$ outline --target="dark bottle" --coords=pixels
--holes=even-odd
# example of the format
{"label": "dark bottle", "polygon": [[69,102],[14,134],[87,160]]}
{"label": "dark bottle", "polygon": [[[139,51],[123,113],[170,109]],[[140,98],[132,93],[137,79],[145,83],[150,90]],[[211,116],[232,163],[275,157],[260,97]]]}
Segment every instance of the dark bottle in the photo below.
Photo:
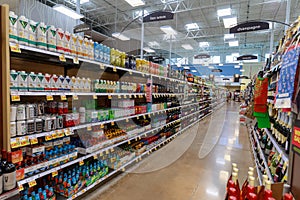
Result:
{"label": "dark bottle", "polygon": [[4,191],[8,191],[14,189],[16,186],[16,168],[14,164],[11,161],[12,156],[10,151],[7,155],[7,162],[4,167],[3,170],[3,185]]}

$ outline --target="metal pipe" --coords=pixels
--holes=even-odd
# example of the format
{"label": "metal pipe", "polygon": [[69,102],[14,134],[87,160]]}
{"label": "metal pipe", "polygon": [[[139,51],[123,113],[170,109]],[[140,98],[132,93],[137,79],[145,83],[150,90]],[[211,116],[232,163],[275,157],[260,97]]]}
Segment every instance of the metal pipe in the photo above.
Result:
{"label": "metal pipe", "polygon": [[272,22],[271,36],[270,39],[270,47],[269,51],[270,55],[272,55],[274,42],[274,23]]}
{"label": "metal pipe", "polygon": [[143,59],[143,55],[144,43],[144,22],[142,22],[141,33],[141,47],[140,51],[141,57],[140,55],[141,59]]}
{"label": "metal pipe", "polygon": [[[80,0],[77,0],[76,3],[76,13],[80,14]],[[80,19],[79,19],[77,20],[76,21],[77,26],[80,22]]]}
{"label": "metal pipe", "polygon": [[[290,23],[289,20],[290,22],[290,18],[291,4],[291,0],[287,0],[286,13],[286,17],[285,22],[286,24],[290,24]],[[286,25],[285,27],[285,31],[287,31],[288,27]]]}

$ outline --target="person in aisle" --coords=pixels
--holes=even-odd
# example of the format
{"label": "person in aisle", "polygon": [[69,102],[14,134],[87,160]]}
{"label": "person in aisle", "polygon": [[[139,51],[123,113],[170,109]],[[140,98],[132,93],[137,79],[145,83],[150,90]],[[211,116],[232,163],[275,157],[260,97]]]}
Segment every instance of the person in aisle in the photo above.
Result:
{"label": "person in aisle", "polygon": [[230,102],[232,96],[230,90],[227,94],[227,102]]}

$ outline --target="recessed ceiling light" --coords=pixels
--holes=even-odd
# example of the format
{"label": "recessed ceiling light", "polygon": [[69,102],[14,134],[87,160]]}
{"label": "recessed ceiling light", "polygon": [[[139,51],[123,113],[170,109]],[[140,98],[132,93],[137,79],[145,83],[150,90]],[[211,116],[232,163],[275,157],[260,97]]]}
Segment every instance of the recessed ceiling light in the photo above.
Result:
{"label": "recessed ceiling light", "polygon": [[191,70],[191,72],[195,72],[194,73],[198,71],[196,70]]}
{"label": "recessed ceiling light", "polygon": [[190,67],[186,66],[182,67],[185,69],[190,69]]}
{"label": "recessed ceiling light", "polygon": [[219,66],[223,66],[222,62],[221,64],[220,62]]}
{"label": "recessed ceiling light", "polygon": [[112,33],[112,36],[121,40],[125,41],[130,40],[130,38],[122,34],[123,33],[115,32],[117,33]]}
{"label": "recessed ceiling light", "polygon": [[231,13],[231,8],[224,8],[226,9],[221,9],[217,10],[217,13],[218,17],[222,17],[231,15],[232,11]]}
{"label": "recessed ceiling light", "polygon": [[149,53],[154,53],[156,51],[148,47],[145,47],[142,49]]}
{"label": "recessed ceiling light", "polygon": [[229,46],[232,47],[239,46],[239,44],[238,40],[234,40],[236,41],[231,41],[229,42]]}
{"label": "recessed ceiling light", "polygon": [[186,24],[185,27],[187,30],[199,30],[199,27],[197,23],[189,23],[191,24]]}
{"label": "recessed ceiling light", "polygon": [[70,8],[67,7],[61,4],[55,4],[57,5],[53,6],[53,9],[61,13],[70,17],[74,19],[80,19],[84,17],[84,15],[76,13],[75,11]]}
{"label": "recessed ceiling light", "polygon": [[182,47],[187,50],[193,50],[193,47],[189,44],[183,44]]}
{"label": "recessed ceiling light", "polygon": [[244,69],[240,69],[240,72],[245,72],[245,70]]}
{"label": "recessed ceiling light", "polygon": [[161,26],[160,29],[165,33],[168,35],[177,35],[177,32],[170,26]]}
{"label": "recessed ceiling light", "polygon": [[199,47],[208,47],[209,45],[209,43],[207,42],[199,42]]}
{"label": "recessed ceiling light", "polygon": [[240,65],[235,65],[234,68],[236,68],[236,69],[240,68]]}
{"label": "recessed ceiling light", "polygon": [[227,28],[233,27],[232,26],[237,24],[237,17],[230,17],[228,18],[223,18],[224,27]]}
{"label": "recessed ceiling light", "polygon": [[233,34],[224,34],[224,40],[228,40],[236,38],[235,37],[235,35]]}
{"label": "recessed ceiling light", "polygon": [[145,2],[141,0],[124,0],[133,7],[142,6],[140,5],[145,5]]}
{"label": "recessed ceiling light", "polygon": [[226,77],[224,75],[220,75],[220,77]]}
{"label": "recessed ceiling light", "polygon": [[214,67],[212,66],[207,67],[210,69],[214,69]]}

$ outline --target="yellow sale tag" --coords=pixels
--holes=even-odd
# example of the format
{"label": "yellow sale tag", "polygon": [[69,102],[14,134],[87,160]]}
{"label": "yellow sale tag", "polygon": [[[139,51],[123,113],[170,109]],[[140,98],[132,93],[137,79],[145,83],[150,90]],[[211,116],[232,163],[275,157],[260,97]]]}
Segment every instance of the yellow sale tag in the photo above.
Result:
{"label": "yellow sale tag", "polygon": [[52,177],[54,177],[58,175],[58,171],[54,171],[56,172],[52,172]]}
{"label": "yellow sale tag", "polygon": [[137,98],[137,95],[134,95],[134,98]]}
{"label": "yellow sale tag", "polygon": [[111,124],[113,127],[115,123],[113,122],[111,122]]}
{"label": "yellow sale tag", "polygon": [[126,122],[129,122],[129,119],[127,117]]}
{"label": "yellow sale tag", "polygon": [[38,143],[38,139],[37,138],[33,138],[30,140],[30,144],[33,145]]}
{"label": "yellow sale tag", "polygon": [[121,95],[118,95],[119,100],[121,97]]}
{"label": "yellow sale tag", "polygon": [[79,64],[79,60],[78,57],[74,57],[73,60],[74,65],[75,64]]}
{"label": "yellow sale tag", "polygon": [[117,68],[115,67],[113,67],[113,71],[116,72],[117,72]]}
{"label": "yellow sale tag", "polygon": [[129,95],[129,98],[132,98],[132,95]]}
{"label": "yellow sale tag", "polygon": [[78,96],[77,95],[73,95],[73,100],[78,100]]}
{"label": "yellow sale tag", "polygon": [[112,96],[110,95],[108,95],[108,99],[112,99]]}
{"label": "yellow sale tag", "polygon": [[66,95],[61,95],[61,100],[63,101],[67,100],[67,99]]}
{"label": "yellow sale tag", "polygon": [[104,64],[100,63],[100,69],[104,70]]}
{"label": "yellow sale tag", "polygon": [[20,96],[18,95],[13,95],[12,94],[11,99],[13,102],[20,101]]}
{"label": "yellow sale tag", "polygon": [[100,128],[104,128],[104,124],[102,124],[101,123]]}
{"label": "yellow sale tag", "polygon": [[126,94],[125,96],[124,94],[124,98],[127,98]]}
{"label": "yellow sale tag", "polygon": [[87,126],[87,130],[90,131],[92,130],[92,127],[91,126]]}
{"label": "yellow sale tag", "polygon": [[47,135],[46,137],[45,135],[45,140],[47,141],[52,140],[52,136],[51,135]]}
{"label": "yellow sale tag", "polygon": [[21,145],[15,140],[13,141],[11,141],[11,147],[12,149],[17,148]]}
{"label": "yellow sale tag", "polygon": [[144,77],[145,75],[143,72],[142,76]]}
{"label": "yellow sale tag", "polygon": [[79,163],[80,166],[84,165],[84,161],[82,159]]}
{"label": "yellow sale tag", "polygon": [[114,152],[114,149],[112,147],[111,152]]}
{"label": "yellow sale tag", "polygon": [[129,74],[132,75],[132,71],[129,71]]}
{"label": "yellow sale tag", "polygon": [[151,118],[151,116],[152,115],[148,114],[148,117]]}
{"label": "yellow sale tag", "polygon": [[62,54],[59,56],[59,60],[62,62],[66,62],[66,59],[64,54]]}
{"label": "yellow sale tag", "polygon": [[109,150],[107,148],[106,153],[107,154],[109,154]]}
{"label": "yellow sale tag", "polygon": [[138,121],[139,120],[139,116],[137,116]]}
{"label": "yellow sale tag", "polygon": [[122,168],[123,173],[125,170],[125,168]]}
{"label": "yellow sale tag", "polygon": [[100,156],[103,156],[103,152],[100,152]]}
{"label": "yellow sale tag", "polygon": [[136,141],[139,139],[136,137],[135,140]]}
{"label": "yellow sale tag", "polygon": [[97,95],[93,95],[93,99],[97,99]]}
{"label": "yellow sale tag", "polygon": [[29,187],[35,187],[33,186],[37,185],[36,180],[34,180],[28,183]]}
{"label": "yellow sale tag", "polygon": [[21,50],[18,44],[14,44],[16,45],[11,45],[10,47],[11,51],[17,53],[21,53]]}
{"label": "yellow sale tag", "polygon": [[93,157],[95,160],[99,158],[97,157],[99,156],[95,155]]}
{"label": "yellow sale tag", "polygon": [[69,129],[65,129],[65,135],[68,136],[71,134]]}
{"label": "yellow sale tag", "polygon": [[129,146],[131,143],[130,139],[128,142]]}
{"label": "yellow sale tag", "polygon": [[30,144],[30,142],[27,136],[25,139],[24,137],[21,141],[21,146],[25,146]]}
{"label": "yellow sale tag", "polygon": [[148,150],[147,154],[150,155],[150,152]]}
{"label": "yellow sale tag", "polygon": [[47,101],[53,101],[53,96],[51,95],[47,95],[46,98]]}
{"label": "yellow sale tag", "polygon": [[147,116],[143,115],[143,118],[146,119],[146,117]]}
{"label": "yellow sale tag", "polygon": [[18,189],[20,190],[18,191],[23,191],[24,189],[23,185],[19,185]]}
{"label": "yellow sale tag", "polygon": [[58,136],[56,132],[52,133],[52,139],[56,139]]}

